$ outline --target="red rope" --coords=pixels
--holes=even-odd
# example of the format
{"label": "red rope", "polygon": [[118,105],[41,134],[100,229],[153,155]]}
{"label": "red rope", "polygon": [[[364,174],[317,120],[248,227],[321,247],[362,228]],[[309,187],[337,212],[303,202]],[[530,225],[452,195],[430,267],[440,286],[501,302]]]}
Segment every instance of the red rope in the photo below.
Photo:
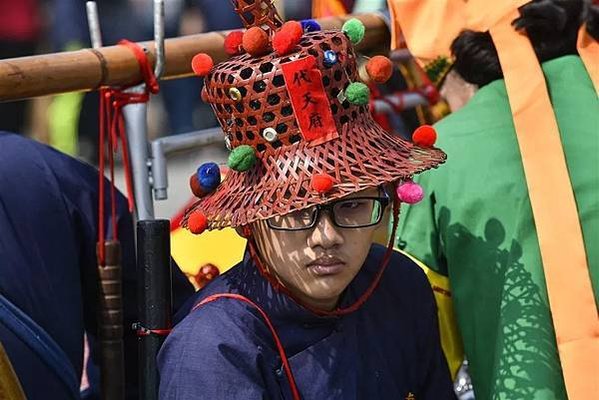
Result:
{"label": "red rope", "polygon": [[283,367],[289,383],[292,394],[292,398],[295,400],[300,400],[301,398],[285,351],[281,341],[274,327],[267,314],[256,304],[249,299],[239,294],[227,293],[222,293],[220,294],[215,294],[207,297],[195,306],[193,307],[192,311],[194,311],[203,305],[212,302],[221,298],[229,298],[242,301],[254,307],[261,315],[270,330],[276,345],[280,357],[282,361]]}
{"label": "red rope", "polygon": [[150,329],[141,327],[137,327],[136,334],[138,337],[142,337],[154,335],[161,336],[168,336],[172,330],[170,329]]}
{"label": "red rope", "polygon": [[104,245],[105,233],[104,214],[105,216],[104,199],[104,155],[105,157],[104,151],[105,147],[104,144],[105,140],[104,121],[106,111],[105,108],[105,103],[103,100],[103,93],[101,90],[100,95],[101,96],[99,110],[100,117],[99,140],[99,150],[98,154],[99,158],[99,174],[98,189],[99,193],[98,234],[98,241],[99,245],[97,251],[98,252],[97,256],[101,265],[104,265],[105,257],[105,250]]}
{"label": "red rope", "polygon": [[104,245],[105,241],[105,208],[104,204],[105,192],[105,181],[104,183],[106,149],[108,149],[108,154],[110,173],[110,202],[113,240],[117,240],[116,193],[114,182],[114,155],[118,150],[120,138],[129,210],[133,212],[135,208],[133,183],[127,138],[122,110],[125,105],[148,102],[150,93],[154,94],[158,93],[159,87],[146,53],[143,48],[135,43],[122,39],[119,44],[128,47],[136,57],[146,90],[142,93],[132,93],[125,91],[130,87],[116,88],[100,88],[99,126],[99,209],[98,240],[99,244],[98,257],[100,265],[104,265],[105,259]]}

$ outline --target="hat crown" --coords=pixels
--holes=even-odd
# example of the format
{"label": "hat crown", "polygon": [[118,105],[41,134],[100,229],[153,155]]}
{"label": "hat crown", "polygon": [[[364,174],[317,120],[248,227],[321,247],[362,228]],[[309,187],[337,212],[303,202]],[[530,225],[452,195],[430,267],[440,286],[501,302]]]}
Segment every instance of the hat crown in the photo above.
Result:
{"label": "hat crown", "polygon": [[[237,56],[217,65],[206,78],[204,89],[203,98],[211,104],[225,135],[225,140],[233,148],[243,145],[251,145],[260,157],[283,146],[289,146],[304,140],[298,124],[281,66],[287,63],[309,57],[315,57],[317,67],[321,74],[322,83],[337,130],[341,135],[343,126],[358,118],[370,117],[366,106],[355,105],[343,98],[343,94],[348,85],[357,77],[356,58],[353,47],[345,34],[340,31],[318,31],[305,33],[295,51],[282,57],[278,56],[273,52],[261,57],[255,57],[248,54]],[[333,51],[338,56],[336,62],[331,65],[324,56],[327,51]],[[273,139],[272,133],[273,128],[277,134]]]}
{"label": "hat crown", "polygon": [[234,7],[235,11],[240,17],[246,29],[255,26],[259,27],[272,34],[277,28],[281,27],[283,23],[273,3],[273,0],[230,0]]}

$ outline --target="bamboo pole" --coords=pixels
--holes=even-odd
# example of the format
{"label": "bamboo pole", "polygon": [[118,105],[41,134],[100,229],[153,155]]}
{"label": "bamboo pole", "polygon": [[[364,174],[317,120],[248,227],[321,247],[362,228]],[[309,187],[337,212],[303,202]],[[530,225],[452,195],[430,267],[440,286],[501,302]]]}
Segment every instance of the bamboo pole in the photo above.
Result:
{"label": "bamboo pole", "polygon": [[1,342],[0,343],[0,399],[21,400],[26,400],[26,398],[17,376]]}
{"label": "bamboo pole", "polygon": [[[88,91],[97,89],[102,86],[121,86],[139,83],[141,78],[137,62],[130,50],[123,46],[111,46],[98,49],[91,49],[1,60],[0,65],[0,102],[10,101],[74,91]],[[224,60],[228,57],[223,48],[224,38],[227,32],[212,32],[169,39],[165,42],[166,66],[163,79],[179,78],[192,75],[191,60],[196,53],[203,52],[210,54],[216,63]],[[361,14],[363,15],[326,18],[319,21],[324,29],[339,29],[346,20],[352,17],[360,19],[366,27],[365,39],[358,45],[358,50],[372,49],[387,50],[389,41],[389,30],[383,19],[375,14]],[[147,48],[152,62],[154,62],[154,43],[150,41],[140,43]]]}

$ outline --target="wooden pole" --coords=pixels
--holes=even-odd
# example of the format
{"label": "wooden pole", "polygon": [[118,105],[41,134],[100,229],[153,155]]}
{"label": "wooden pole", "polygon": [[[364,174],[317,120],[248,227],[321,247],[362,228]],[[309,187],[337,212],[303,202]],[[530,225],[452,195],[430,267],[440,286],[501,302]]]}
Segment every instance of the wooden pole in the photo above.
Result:
{"label": "wooden pole", "polygon": [[0,399],[22,400],[26,400],[26,398],[17,376],[7,355],[0,341]]}
{"label": "wooden pole", "polygon": [[[130,50],[123,46],[110,46],[97,49],[85,49],[76,51],[0,60],[0,102],[57,94],[66,92],[95,90],[102,86],[121,86],[139,83],[141,78],[137,62]],[[216,63],[224,60],[228,57],[225,53],[223,47],[224,38],[227,32],[212,32],[169,39],[165,42],[166,68],[163,79],[179,78],[192,75],[191,60],[196,53],[203,52],[210,54]],[[360,19],[366,27],[365,39],[357,46],[361,50],[376,50],[387,51],[389,47],[389,32],[387,26],[381,17],[375,14],[361,14],[363,15],[326,18],[319,21],[324,29],[339,29],[346,20],[352,17]],[[154,61],[154,43],[150,41],[140,43],[148,49],[150,58]]]}

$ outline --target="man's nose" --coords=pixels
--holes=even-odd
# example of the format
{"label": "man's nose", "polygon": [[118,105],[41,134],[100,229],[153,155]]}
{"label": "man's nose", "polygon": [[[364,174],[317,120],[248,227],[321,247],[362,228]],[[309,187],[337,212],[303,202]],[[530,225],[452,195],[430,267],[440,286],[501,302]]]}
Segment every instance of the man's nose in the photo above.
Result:
{"label": "man's nose", "polygon": [[343,236],[340,231],[341,228],[334,225],[331,214],[323,211],[320,216],[308,239],[308,245],[311,247],[321,247],[327,249],[343,244],[344,240]]}

